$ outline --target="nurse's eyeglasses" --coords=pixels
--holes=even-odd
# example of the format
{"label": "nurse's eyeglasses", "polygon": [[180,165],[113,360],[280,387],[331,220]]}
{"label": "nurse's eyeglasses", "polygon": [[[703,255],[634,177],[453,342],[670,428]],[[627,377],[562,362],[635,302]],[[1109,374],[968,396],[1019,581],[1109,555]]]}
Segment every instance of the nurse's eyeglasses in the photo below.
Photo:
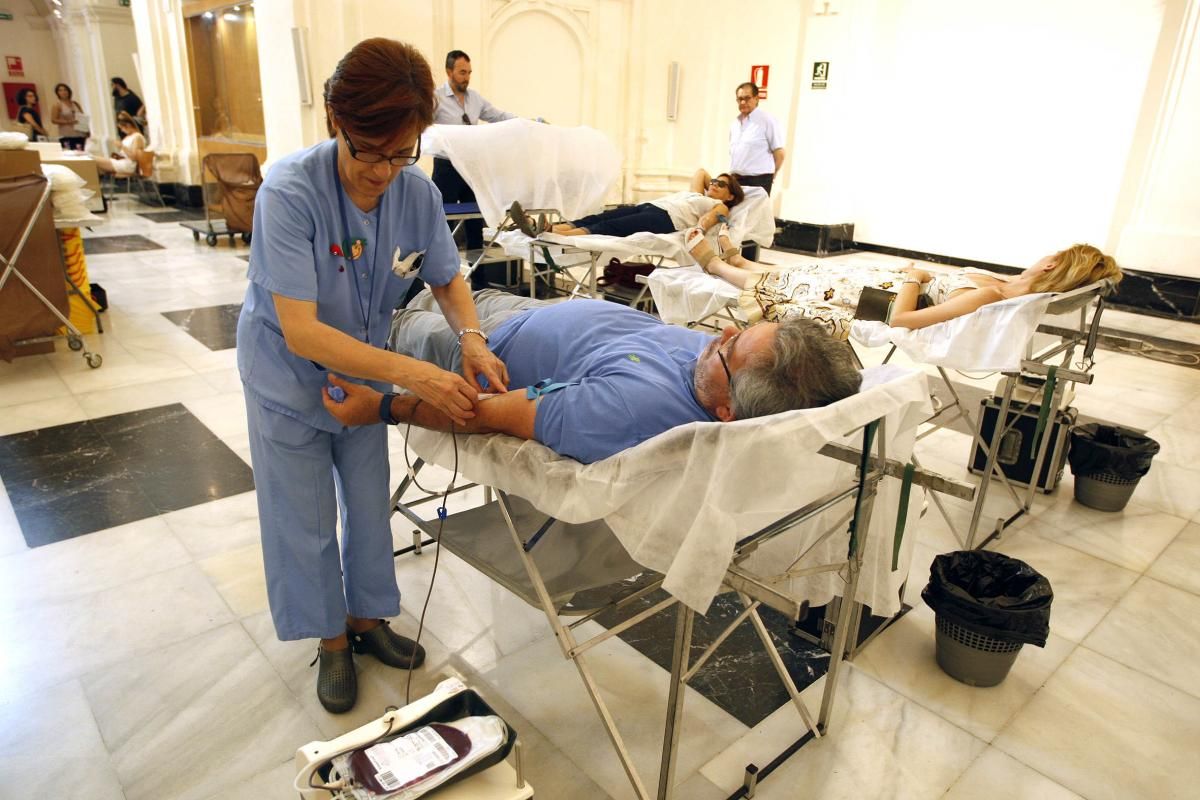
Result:
{"label": "nurse's eyeglasses", "polygon": [[386,156],[380,153],[359,151],[352,142],[346,131],[342,128],[341,132],[345,141],[351,157],[363,163],[376,164],[386,161],[393,166],[410,166],[416,164],[420,157],[421,149],[421,142],[418,136],[413,155]]}

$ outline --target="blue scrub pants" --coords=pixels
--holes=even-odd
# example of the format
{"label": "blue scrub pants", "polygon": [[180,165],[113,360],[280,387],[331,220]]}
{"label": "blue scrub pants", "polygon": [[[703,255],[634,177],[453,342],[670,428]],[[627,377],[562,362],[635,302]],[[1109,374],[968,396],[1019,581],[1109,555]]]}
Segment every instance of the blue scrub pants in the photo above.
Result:
{"label": "blue scrub pants", "polygon": [[[346,631],[346,614],[364,618],[394,617],[399,613],[400,596],[395,576],[389,514],[390,497],[387,428],[384,424],[349,428],[334,435],[269,409],[247,396],[248,427],[258,506],[269,603],[278,639],[333,638]],[[341,549],[335,531],[340,499]]]}

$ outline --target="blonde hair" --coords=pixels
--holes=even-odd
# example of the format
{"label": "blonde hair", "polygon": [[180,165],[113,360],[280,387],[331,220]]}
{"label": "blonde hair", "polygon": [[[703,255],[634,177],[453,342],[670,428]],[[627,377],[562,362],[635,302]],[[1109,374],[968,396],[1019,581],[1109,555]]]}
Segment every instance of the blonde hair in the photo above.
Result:
{"label": "blonde hair", "polygon": [[1053,268],[1038,275],[1031,284],[1030,291],[1034,293],[1045,292],[1065,292],[1106,278],[1117,284],[1124,275],[1114,259],[1090,244],[1077,244],[1055,254],[1052,258],[1054,264]]}
{"label": "blonde hair", "polygon": [[127,111],[121,111],[117,114],[116,121],[118,125],[125,125],[140,131],[140,127],[132,116]]}

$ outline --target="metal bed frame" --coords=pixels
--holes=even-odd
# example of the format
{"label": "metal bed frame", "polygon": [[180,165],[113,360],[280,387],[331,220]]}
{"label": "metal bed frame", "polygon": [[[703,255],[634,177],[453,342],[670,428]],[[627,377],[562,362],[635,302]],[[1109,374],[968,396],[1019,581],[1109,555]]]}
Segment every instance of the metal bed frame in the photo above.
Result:
{"label": "metal bed frame", "polygon": [[[447,516],[437,541],[438,519],[427,520],[413,508],[443,498],[444,494],[425,494],[409,502],[401,499],[413,487],[423,462],[420,458],[392,495],[392,508],[415,525],[413,545],[396,551],[397,556],[411,552],[419,555],[427,544],[441,545],[531,605],[542,609],[565,658],[573,662],[638,800],[669,799],[673,794],[686,684],[742,622],[750,621],[805,725],[806,733],[766,770],[747,766],[747,786],[751,786],[805,743],[828,733],[843,661],[854,655],[863,606],[855,597],[874,500],[880,482],[887,475],[965,499],[972,497],[974,487],[886,458],[883,418],[863,426],[861,450],[837,444],[825,445],[820,454],[858,466],[856,479],[848,486],[813,501],[760,530],[738,540],[721,589],[736,592],[744,609],[697,658],[690,658],[695,611],[669,596],[586,640],[575,638],[578,627],[606,612],[626,610],[662,586],[661,574],[632,593],[616,585],[616,594],[578,608],[566,605],[575,594],[558,579],[545,577],[536,560],[538,545],[557,535],[564,536],[563,525],[552,517],[518,508],[508,494],[485,486],[483,506]],[[652,794],[636,768],[584,657],[590,649],[672,606],[677,606],[670,685],[657,792]],[[827,572],[838,573],[845,580],[844,601],[830,606],[836,622],[827,626],[832,653],[818,717],[813,718],[771,640],[758,609],[765,605],[795,620],[808,609],[807,599],[791,595],[784,584],[788,579]],[[764,576],[752,572],[743,564],[756,549],[800,524],[849,500],[853,505],[792,564],[777,575]],[[845,527],[848,538],[846,559],[827,564],[799,566],[813,547]],[[626,576],[647,572],[630,559]],[[506,558],[496,549],[505,537],[511,546]],[[578,616],[574,622],[564,623],[562,616]],[[451,489],[463,492],[475,483]]]}
{"label": "metal bed frame", "polygon": [[[1051,301],[1044,314],[1054,316],[1078,313],[1078,323],[1073,329],[1040,323],[1035,332],[1058,338],[1038,351],[1031,339],[1018,370],[1001,372],[1005,380],[996,423],[989,441],[983,441],[980,428],[954,388],[945,369],[939,366],[936,371],[954,400],[940,408],[926,421],[936,426],[918,435],[919,440],[960,417],[965,419],[972,431],[971,455],[977,446],[984,452],[986,459],[968,530],[959,542],[968,550],[986,546],[1031,509],[1052,436],[1047,429],[1064,397],[1066,384],[1092,384],[1095,352],[1106,297],[1115,289],[1112,281],[1106,279],[1062,294]],[[1014,430],[1021,411],[1037,410],[1039,436],[1031,479],[1021,496],[1002,470],[998,457],[1004,437]],[[981,542],[977,539],[990,484],[999,480],[1017,509],[1010,516],[997,518],[991,531]],[[1014,392],[1022,379],[1033,379],[1043,383],[1042,394],[1024,402],[1014,400]],[[933,500],[949,525],[950,518],[936,493]],[[1082,346],[1081,359],[1071,369],[1076,349]],[[884,362],[896,351],[894,344]],[[1061,355],[1059,365],[1050,362]],[[952,413],[948,419],[939,419],[946,413]]]}
{"label": "metal bed frame", "polygon": [[[1046,425],[1046,416],[1052,416],[1063,400],[1066,384],[1092,384],[1093,353],[1098,343],[1099,328],[1106,297],[1115,290],[1112,281],[1106,279],[1061,294],[1054,298],[1043,313],[1050,316],[1078,313],[1078,324],[1070,328],[1039,323],[1035,333],[1058,337],[1056,341],[1036,352],[1032,339],[1018,370],[1001,372],[1005,379],[998,419],[990,440],[984,442],[976,419],[966,407],[953,385],[945,368],[935,367],[941,380],[953,398],[952,402],[940,406],[926,422],[934,426],[917,435],[918,441],[961,418],[965,420],[972,431],[972,455],[976,446],[982,450],[986,459],[979,490],[975,495],[971,521],[964,536],[958,533],[941,498],[935,493],[932,498],[939,512],[964,549],[983,548],[1031,510],[1039,477],[1049,450],[1051,436],[1047,432],[1039,437],[1031,481],[1021,494],[1004,473],[998,460],[1001,443],[1014,429],[1020,414],[1033,409],[1039,418],[1039,429]],[[1016,509],[1007,516],[996,519],[991,531],[979,542],[980,526],[992,481],[1001,483]],[[689,322],[686,327],[719,327],[724,321],[743,329],[747,323],[734,313],[736,306],[728,304],[703,319]],[[1014,392],[1022,379],[1041,381],[1045,389],[1040,397],[1023,402],[1014,399]],[[1070,368],[1078,347],[1083,349],[1076,369]],[[883,362],[887,363],[898,348],[893,344]],[[1060,364],[1049,363],[1059,355]],[[855,357],[860,367],[862,363],[855,351]],[[639,282],[649,283],[639,276]]]}

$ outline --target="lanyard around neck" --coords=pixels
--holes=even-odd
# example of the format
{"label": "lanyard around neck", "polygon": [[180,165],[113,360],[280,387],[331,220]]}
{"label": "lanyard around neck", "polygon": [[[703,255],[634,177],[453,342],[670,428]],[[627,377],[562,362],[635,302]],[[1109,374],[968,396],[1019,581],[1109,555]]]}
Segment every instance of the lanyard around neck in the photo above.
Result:
{"label": "lanyard around neck", "polygon": [[[334,173],[337,182],[336,191],[343,234],[343,256],[350,264],[349,270],[353,279],[360,313],[362,317],[364,330],[364,341],[369,343],[370,331],[370,311],[373,306],[375,257],[380,232],[378,220],[374,237],[375,241],[373,246],[371,264],[369,272],[370,280],[366,306],[364,308],[357,268],[355,263],[358,259],[349,258],[347,252],[352,253],[353,248],[344,197],[345,190],[341,183],[337,160],[338,152],[336,145],[333,149]],[[385,197],[381,196],[376,207],[378,219],[382,220],[382,205]],[[363,247],[363,258],[367,254]]]}

